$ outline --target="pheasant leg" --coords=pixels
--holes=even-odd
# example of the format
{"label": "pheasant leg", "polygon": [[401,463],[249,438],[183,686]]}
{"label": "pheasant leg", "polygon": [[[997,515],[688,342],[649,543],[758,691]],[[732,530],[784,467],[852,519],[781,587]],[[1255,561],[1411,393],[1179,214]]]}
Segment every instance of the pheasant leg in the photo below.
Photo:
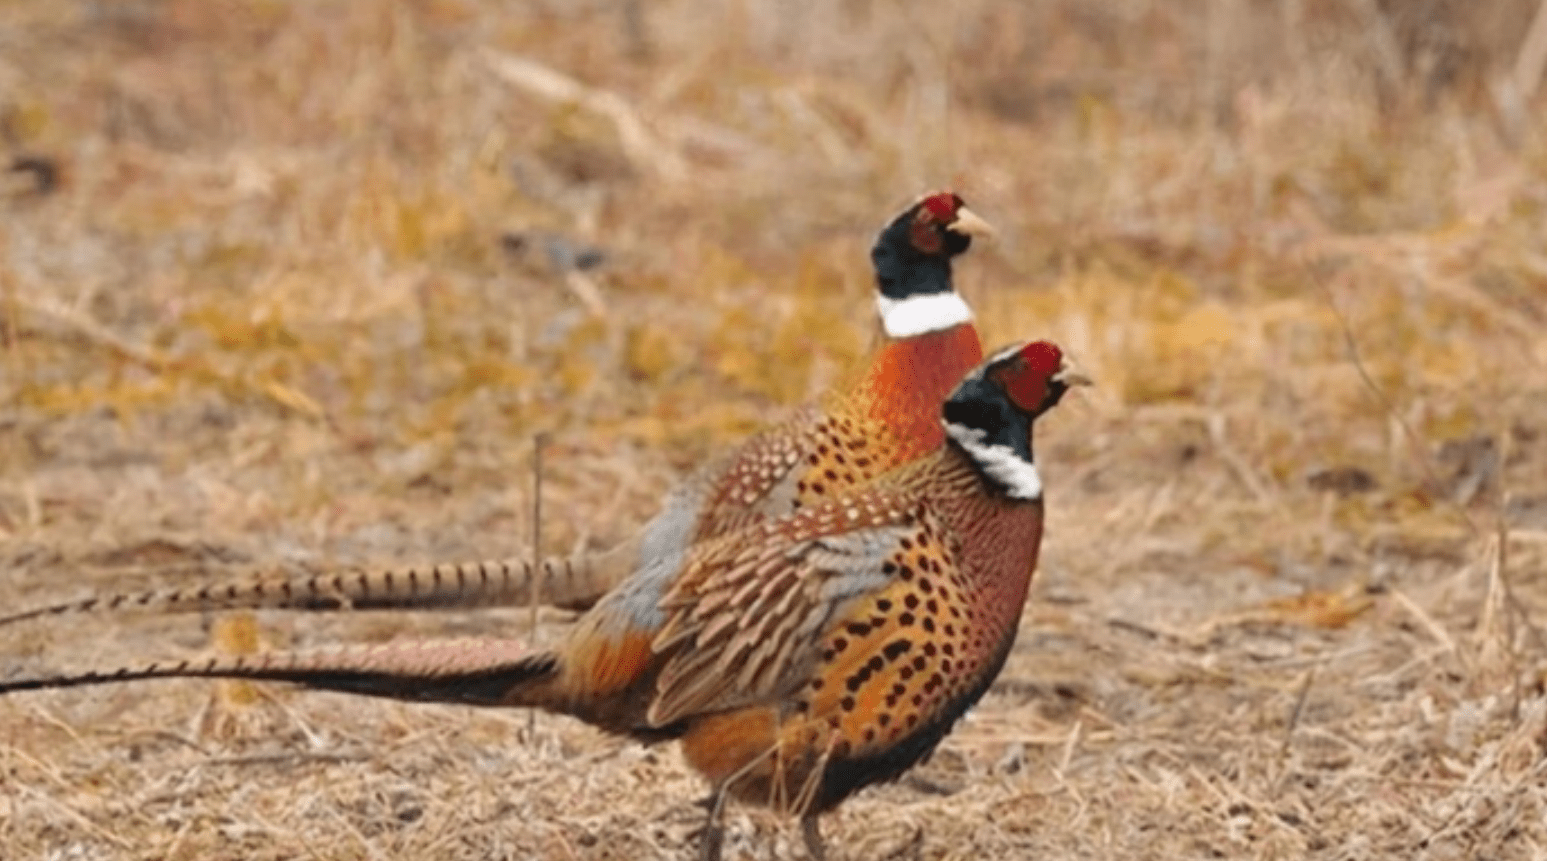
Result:
{"label": "pheasant leg", "polygon": [[826,855],[825,844],[821,835],[819,825],[819,819],[817,815],[808,813],[801,818],[802,835],[806,849],[812,861],[825,861]]}
{"label": "pheasant leg", "polygon": [[724,836],[723,814],[725,803],[725,791],[723,786],[716,786],[702,804],[707,810],[707,821],[700,833],[701,842],[700,846],[699,861],[721,861]]}

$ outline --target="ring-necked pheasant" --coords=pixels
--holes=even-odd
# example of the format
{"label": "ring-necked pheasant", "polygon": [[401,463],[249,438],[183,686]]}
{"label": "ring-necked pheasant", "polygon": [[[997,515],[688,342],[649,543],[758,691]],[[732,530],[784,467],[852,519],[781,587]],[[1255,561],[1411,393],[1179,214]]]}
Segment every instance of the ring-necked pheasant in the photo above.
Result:
{"label": "ring-necked pheasant", "polygon": [[984,694],[1011,650],[1038,555],[1043,523],[1043,485],[1033,456],[1032,423],[1061,400],[1069,386],[1086,382],[1052,343],[1034,342],[1001,350],[966,377],[938,410],[946,441],[937,451],[859,488],[840,489],[796,511],[693,543],[678,566],[643,568],[581,616],[559,649],[533,655],[511,640],[445,641],[313,654],[279,653],[0,682],[0,693],[162,677],[228,677],[290,681],[317,688],[405,700],[546,708],[646,742],[680,738],[687,761],[714,786],[703,856],[718,857],[721,807],[727,796],[798,815],[812,856],[824,855],[816,818],[865,785],[896,778],[935,748],[959,717]]}
{"label": "ring-necked pheasant", "polygon": [[253,608],[325,609],[446,608],[521,604],[529,600],[534,576],[542,579],[542,601],[559,606],[586,606],[637,570],[676,570],[690,542],[822,501],[935,449],[943,438],[935,415],[950,389],[984,357],[969,307],[953,287],[952,259],[969,249],[973,238],[993,231],[951,191],[923,196],[884,227],[872,248],[879,316],[886,340],[857,384],[845,394],[758,435],[696,473],[668,497],[661,511],[636,537],[603,554],[535,563],[518,559],[323,573],[284,580],[268,577],[233,582],[96,596],[0,615],[0,625],[46,616],[121,609],[177,611]]}

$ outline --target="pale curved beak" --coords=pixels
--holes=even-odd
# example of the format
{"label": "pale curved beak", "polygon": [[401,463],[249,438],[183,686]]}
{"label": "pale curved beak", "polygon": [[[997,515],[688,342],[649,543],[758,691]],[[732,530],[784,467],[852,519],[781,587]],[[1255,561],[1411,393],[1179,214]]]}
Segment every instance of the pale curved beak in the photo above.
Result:
{"label": "pale curved beak", "polygon": [[997,235],[996,231],[990,224],[968,208],[964,206],[957,209],[955,221],[947,225],[947,229],[964,235],[989,238]]}
{"label": "pale curved beak", "polygon": [[1052,376],[1052,380],[1063,384],[1068,387],[1085,386],[1093,386],[1095,381],[1065,356],[1059,370]]}

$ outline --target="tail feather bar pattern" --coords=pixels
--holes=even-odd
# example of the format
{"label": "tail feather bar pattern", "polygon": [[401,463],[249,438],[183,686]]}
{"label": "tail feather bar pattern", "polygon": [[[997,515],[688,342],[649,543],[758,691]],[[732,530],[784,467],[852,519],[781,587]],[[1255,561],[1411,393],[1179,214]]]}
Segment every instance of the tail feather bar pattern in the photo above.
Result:
{"label": "tail feather bar pattern", "polygon": [[521,558],[376,569],[354,569],[283,578],[265,575],[223,584],[203,584],[189,588],[177,587],[94,596],[42,606],[0,616],[0,626],[46,617],[120,611],[187,612],[245,609],[295,609],[300,610],[426,608],[456,609],[521,604],[531,596],[534,578],[538,578],[542,602],[561,607],[587,604],[609,587],[615,575],[608,571],[604,555],[569,559],[549,559],[537,564]]}

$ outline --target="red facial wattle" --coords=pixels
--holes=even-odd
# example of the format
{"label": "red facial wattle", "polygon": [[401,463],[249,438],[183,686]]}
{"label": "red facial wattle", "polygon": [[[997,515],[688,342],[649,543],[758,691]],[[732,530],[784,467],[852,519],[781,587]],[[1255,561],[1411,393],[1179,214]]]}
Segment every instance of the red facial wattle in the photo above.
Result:
{"label": "red facial wattle", "polygon": [[964,204],[961,198],[952,192],[942,192],[928,196],[921,201],[922,208],[934,221],[943,226],[951,224],[956,220],[958,211]]}
{"label": "red facial wattle", "polygon": [[917,205],[915,217],[909,229],[909,243],[919,252],[930,255],[942,253],[945,244],[943,230],[958,220],[958,212],[964,205],[963,199],[951,192],[939,192],[924,197]]}
{"label": "red facial wattle", "polygon": [[1048,395],[1048,382],[1063,366],[1063,353],[1056,345],[1045,341],[1032,342],[1020,350],[1017,361],[1003,378],[1007,394],[1018,408],[1030,412],[1040,408]]}
{"label": "red facial wattle", "polygon": [[1028,344],[1020,350],[1020,355],[1027,361],[1028,370],[1048,376],[1056,374],[1063,365],[1064,358],[1061,350],[1057,345],[1047,341],[1039,341]]}

